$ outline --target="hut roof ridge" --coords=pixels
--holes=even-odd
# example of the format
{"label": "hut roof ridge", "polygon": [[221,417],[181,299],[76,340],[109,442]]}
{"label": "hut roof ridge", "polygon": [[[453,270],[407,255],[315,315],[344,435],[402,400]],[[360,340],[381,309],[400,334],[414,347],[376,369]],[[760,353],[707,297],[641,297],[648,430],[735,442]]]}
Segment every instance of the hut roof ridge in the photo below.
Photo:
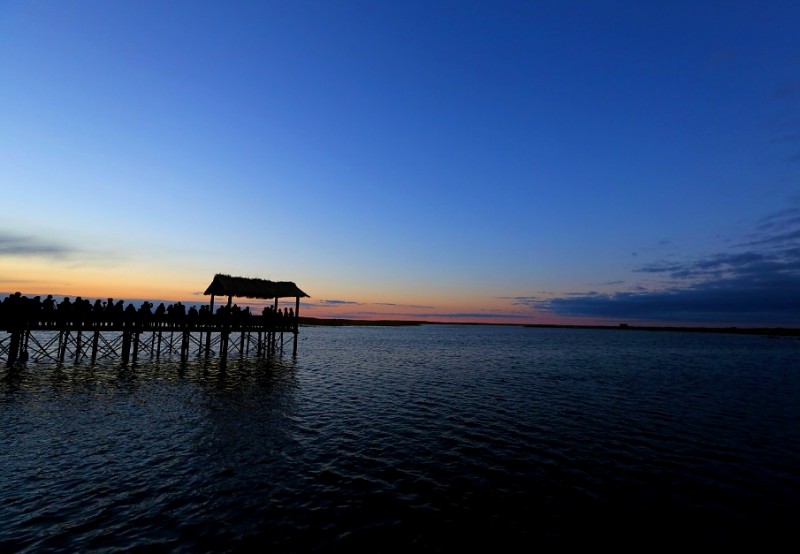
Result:
{"label": "hut roof ridge", "polygon": [[211,295],[265,299],[289,297],[309,297],[306,293],[299,289],[295,283],[290,281],[274,281],[258,278],[235,276],[224,274],[216,274],[203,295]]}

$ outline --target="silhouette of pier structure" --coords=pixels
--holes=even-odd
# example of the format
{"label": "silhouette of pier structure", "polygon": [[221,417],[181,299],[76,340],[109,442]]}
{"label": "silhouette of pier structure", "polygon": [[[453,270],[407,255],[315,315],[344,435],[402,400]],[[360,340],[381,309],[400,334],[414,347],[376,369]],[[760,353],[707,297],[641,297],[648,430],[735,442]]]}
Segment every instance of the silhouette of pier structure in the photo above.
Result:
{"label": "silhouette of pier structure", "polygon": [[[93,303],[76,296],[73,302],[68,296],[57,305],[52,296],[28,298],[17,293],[0,302],[0,357],[8,366],[28,362],[78,363],[120,359],[123,364],[134,363],[146,357],[152,360],[203,358],[219,357],[223,364],[231,355],[263,357],[283,352],[287,343],[291,343],[293,357],[297,355],[300,298],[309,297],[292,282],[259,279],[217,274],[205,292],[211,299],[207,306],[186,308],[181,302],[156,307],[146,300],[137,308],[130,302],[126,308],[122,300],[97,300]],[[249,306],[243,309],[232,303],[234,298],[269,300],[259,315],[251,312]],[[294,298],[294,307],[279,308],[279,300]],[[216,297],[227,297],[227,303],[214,309]]]}

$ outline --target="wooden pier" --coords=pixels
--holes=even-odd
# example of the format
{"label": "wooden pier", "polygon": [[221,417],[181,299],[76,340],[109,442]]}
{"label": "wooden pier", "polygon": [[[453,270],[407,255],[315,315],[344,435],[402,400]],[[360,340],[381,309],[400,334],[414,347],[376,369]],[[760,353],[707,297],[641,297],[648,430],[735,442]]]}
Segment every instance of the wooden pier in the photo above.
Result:
{"label": "wooden pier", "polygon": [[[208,307],[186,309],[180,302],[169,307],[176,309],[152,311],[152,304],[145,303],[137,310],[130,303],[125,310],[106,309],[111,300],[101,310],[79,309],[90,304],[72,304],[69,311],[60,306],[56,309],[46,308],[37,296],[35,301],[18,295],[3,302],[0,311],[0,359],[10,366],[28,362],[61,364],[118,360],[124,364],[135,363],[143,359],[157,360],[178,359],[182,362],[192,359],[218,357],[223,365],[230,356],[268,356],[283,352],[290,342],[293,356],[297,356],[300,298],[308,296],[292,282],[278,282],[217,274],[205,293],[211,297]],[[270,300],[260,314],[251,314],[249,308],[242,310],[232,303],[235,297]],[[279,309],[279,299],[294,298],[294,308]],[[217,296],[227,297],[227,304],[214,310],[214,301]]]}

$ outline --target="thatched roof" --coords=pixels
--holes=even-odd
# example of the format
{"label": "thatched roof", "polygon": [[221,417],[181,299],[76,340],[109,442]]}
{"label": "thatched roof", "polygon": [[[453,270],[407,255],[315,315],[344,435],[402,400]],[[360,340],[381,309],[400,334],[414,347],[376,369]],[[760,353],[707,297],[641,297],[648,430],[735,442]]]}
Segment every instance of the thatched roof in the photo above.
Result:
{"label": "thatched roof", "polygon": [[265,299],[292,297],[309,297],[301,290],[292,282],[281,281],[277,282],[262,279],[230,276],[218,273],[204,293],[206,295],[226,296]]}

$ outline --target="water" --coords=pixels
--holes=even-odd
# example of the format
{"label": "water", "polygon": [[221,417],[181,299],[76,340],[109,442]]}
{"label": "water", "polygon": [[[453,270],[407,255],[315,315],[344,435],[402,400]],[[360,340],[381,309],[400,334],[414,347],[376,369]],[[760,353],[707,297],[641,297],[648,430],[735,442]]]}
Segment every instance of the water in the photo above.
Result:
{"label": "water", "polygon": [[644,548],[668,545],[775,543],[793,538],[800,513],[800,340],[750,336],[610,330],[535,329],[516,327],[431,325],[416,327],[303,327],[297,359],[287,355],[268,361],[231,361],[224,371],[215,363],[145,363],[123,369],[117,365],[42,365],[0,374],[0,552],[105,551],[235,552],[258,548],[274,552],[380,550],[464,552],[480,547],[517,551],[553,544],[629,545]]}

